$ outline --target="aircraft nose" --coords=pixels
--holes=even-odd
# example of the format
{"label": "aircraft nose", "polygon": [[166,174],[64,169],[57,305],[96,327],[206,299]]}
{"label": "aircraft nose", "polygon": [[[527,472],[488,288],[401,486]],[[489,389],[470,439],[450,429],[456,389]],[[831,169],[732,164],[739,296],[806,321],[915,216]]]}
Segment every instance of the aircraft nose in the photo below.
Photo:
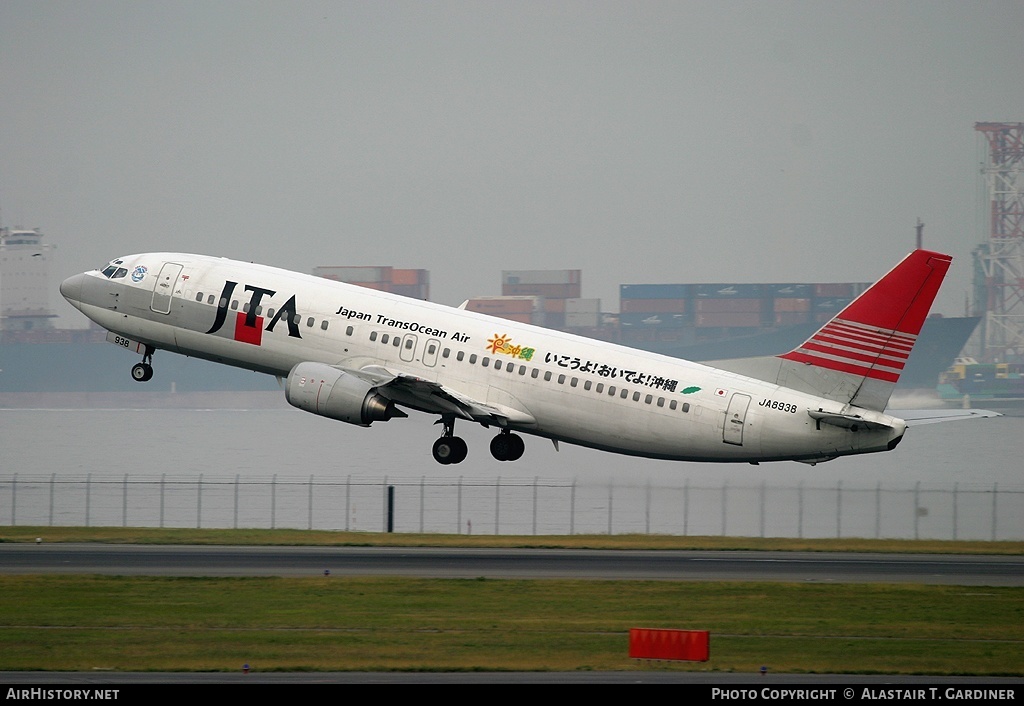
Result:
{"label": "aircraft nose", "polygon": [[83,285],[86,275],[82,273],[71,276],[64,280],[61,284],[59,289],[62,296],[72,304],[76,304],[81,301],[81,294]]}

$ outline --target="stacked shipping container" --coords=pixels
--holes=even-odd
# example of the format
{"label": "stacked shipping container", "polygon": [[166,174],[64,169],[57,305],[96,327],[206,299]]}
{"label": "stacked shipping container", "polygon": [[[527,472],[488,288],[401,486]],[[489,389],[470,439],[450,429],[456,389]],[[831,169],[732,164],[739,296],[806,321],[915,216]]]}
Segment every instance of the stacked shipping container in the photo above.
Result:
{"label": "stacked shipping container", "polygon": [[361,266],[325,266],[314,268],[313,274],[323,278],[357,285],[371,289],[388,292],[422,300],[429,300],[429,271],[424,269],[404,269],[389,267]]}

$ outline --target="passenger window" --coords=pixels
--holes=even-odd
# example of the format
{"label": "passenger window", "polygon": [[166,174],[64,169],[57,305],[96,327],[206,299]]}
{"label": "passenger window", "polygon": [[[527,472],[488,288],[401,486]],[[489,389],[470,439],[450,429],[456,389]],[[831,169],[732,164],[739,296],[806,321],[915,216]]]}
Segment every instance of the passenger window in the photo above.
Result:
{"label": "passenger window", "polygon": [[574,388],[577,387],[578,382],[578,378],[574,377],[570,379],[570,386]]}
{"label": "passenger window", "polygon": [[242,306],[242,310],[244,313],[248,313],[249,311],[250,306],[249,302],[245,302]]}
{"label": "passenger window", "polygon": [[386,334],[382,334],[381,338],[381,342],[382,344],[386,344],[388,343],[390,338],[389,334],[384,333]]}
{"label": "passenger window", "polygon": [[238,301],[234,299],[231,303],[231,307],[229,307],[233,310],[237,310],[238,308]]}
{"label": "passenger window", "polygon": [[445,348],[442,352],[442,357],[446,359],[450,357],[450,350],[449,348]]}
{"label": "passenger window", "polygon": [[510,372],[509,373],[513,372],[513,371],[515,367],[514,363],[510,362],[508,362],[506,368],[506,372]]}
{"label": "passenger window", "polygon": [[526,371],[526,367],[524,366],[520,366],[519,369],[519,375],[524,376],[525,376]]}
{"label": "passenger window", "polygon": [[557,383],[560,384],[564,384],[566,377],[564,374],[560,374],[557,379]]}
{"label": "passenger window", "polygon": [[202,303],[203,299],[204,296],[202,292],[198,292],[196,296],[196,301]]}
{"label": "passenger window", "polygon": [[675,400],[671,400],[669,404],[670,411],[671,410],[675,410],[677,407],[677,401]]}
{"label": "passenger window", "polygon": [[433,355],[437,349],[435,344],[432,344],[428,345],[428,351],[427,349],[428,354]]}
{"label": "passenger window", "polygon": [[219,302],[219,308],[225,308],[229,305],[227,299],[222,297]]}
{"label": "passenger window", "polygon": [[645,399],[645,403],[647,404],[651,404],[653,400],[653,396],[651,395],[647,395]]}
{"label": "passenger window", "polygon": [[545,381],[549,381],[551,380],[552,374],[550,371],[546,371],[544,375],[544,379]]}
{"label": "passenger window", "polygon": [[498,370],[502,368],[502,361],[496,358],[494,362],[494,368]]}
{"label": "passenger window", "polygon": [[540,370],[534,367],[531,371],[531,377],[535,379],[538,378]]}
{"label": "passenger window", "polygon": [[215,303],[215,298],[213,294],[212,294],[208,296],[207,304],[212,305]]}
{"label": "passenger window", "polygon": [[592,385],[592,381],[588,380],[584,382],[584,389],[588,391],[591,389]]}
{"label": "passenger window", "polygon": [[609,396],[614,396],[616,392],[616,387],[614,386],[609,386],[608,388],[608,392]]}
{"label": "passenger window", "polygon": [[296,324],[300,324],[301,322],[301,315],[299,314],[295,314],[293,318],[293,322]]}
{"label": "passenger window", "polygon": [[354,331],[354,327],[350,326],[349,325],[346,329],[346,335],[351,336],[353,335]]}
{"label": "passenger window", "polygon": [[401,340],[398,336],[394,336],[392,340],[392,345],[395,347],[400,347]]}
{"label": "passenger window", "polygon": [[459,362],[463,361],[465,356],[464,351],[459,350],[456,357]]}
{"label": "passenger window", "polygon": [[490,362],[490,358],[486,356],[484,356],[481,360],[481,365],[484,367],[489,367]]}
{"label": "passenger window", "polygon": [[657,406],[660,407],[664,407],[665,399],[666,398],[660,397],[659,397],[657,402]]}
{"label": "passenger window", "polygon": [[308,317],[307,320],[307,327],[313,327],[314,323],[314,318],[312,317]]}
{"label": "passenger window", "polygon": [[621,392],[620,397],[625,400],[628,396],[628,390],[624,388]]}
{"label": "passenger window", "polygon": [[469,363],[472,364],[476,364],[477,359],[477,355],[475,354],[471,354],[469,359]]}
{"label": "passenger window", "polygon": [[410,338],[410,339],[406,340],[405,344],[405,348],[408,350],[413,348],[414,346],[414,340]]}
{"label": "passenger window", "polygon": [[688,413],[690,409],[690,407],[689,403],[683,403],[682,408],[683,413]]}
{"label": "passenger window", "polygon": [[639,391],[635,391],[633,395],[633,401],[639,401],[641,394]]}
{"label": "passenger window", "polygon": [[275,313],[275,309],[273,308],[269,308],[267,314],[268,318],[273,318]]}
{"label": "passenger window", "polygon": [[371,333],[369,337],[371,341],[376,341],[378,335],[376,331],[371,332]]}
{"label": "passenger window", "polygon": [[325,319],[321,323],[321,329],[325,331],[327,330],[329,325],[329,321]]}

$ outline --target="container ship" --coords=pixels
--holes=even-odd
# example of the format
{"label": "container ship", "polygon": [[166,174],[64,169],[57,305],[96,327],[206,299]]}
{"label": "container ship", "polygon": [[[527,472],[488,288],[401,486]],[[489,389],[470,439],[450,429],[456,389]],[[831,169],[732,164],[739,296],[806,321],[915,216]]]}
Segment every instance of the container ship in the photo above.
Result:
{"label": "container ship", "polygon": [[[712,361],[781,354],[797,347],[871,283],[696,283],[620,285],[618,311],[608,312],[599,299],[582,297],[581,270],[517,270],[502,272],[501,295],[471,298],[462,307],[503,319],[526,322],[695,361]],[[50,307],[50,247],[39,230],[1,229],[0,234],[0,393],[74,393],[130,392],[171,393],[205,392],[209,393],[279,391],[278,381],[268,376],[177,355],[158,353],[159,375],[142,388],[129,376],[129,362],[118,348],[105,343],[105,332],[98,329],[56,329]],[[926,322],[900,381],[900,388],[935,390],[941,373],[952,365],[979,322],[979,317],[930,317]],[[388,267],[326,266],[314,268],[313,275],[429,301],[429,271]],[[6,397],[0,403],[17,404],[17,399]]]}

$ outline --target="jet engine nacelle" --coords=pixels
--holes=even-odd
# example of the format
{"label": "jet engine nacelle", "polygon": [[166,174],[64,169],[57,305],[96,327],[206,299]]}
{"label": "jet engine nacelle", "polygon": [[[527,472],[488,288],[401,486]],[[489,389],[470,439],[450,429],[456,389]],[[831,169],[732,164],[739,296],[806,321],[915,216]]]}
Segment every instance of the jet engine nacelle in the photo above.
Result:
{"label": "jet engine nacelle", "polygon": [[319,415],[357,425],[368,426],[374,421],[386,421],[394,417],[404,417],[409,416],[395,407],[395,403],[376,392],[371,384],[355,376],[325,364],[310,362],[302,362],[293,367],[287,378],[285,392],[287,401],[297,408]]}

